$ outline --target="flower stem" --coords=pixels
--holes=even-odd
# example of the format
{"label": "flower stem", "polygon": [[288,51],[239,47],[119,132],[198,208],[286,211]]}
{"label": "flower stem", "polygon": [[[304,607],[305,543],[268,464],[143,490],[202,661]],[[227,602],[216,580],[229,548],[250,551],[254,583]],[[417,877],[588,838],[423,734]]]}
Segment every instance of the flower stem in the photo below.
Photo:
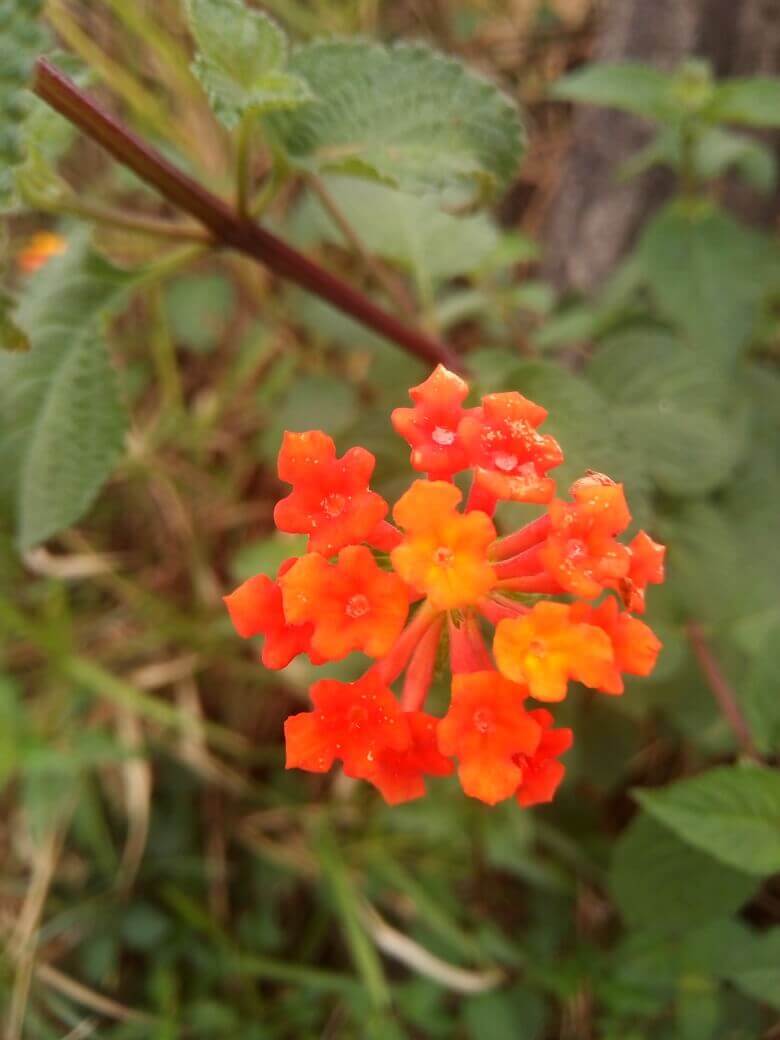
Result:
{"label": "flower stem", "polygon": [[42,99],[108,151],[116,159],[132,170],[146,183],[157,189],[168,201],[203,224],[221,244],[243,253],[264,264],[276,274],[311,292],[419,358],[431,364],[442,363],[454,371],[464,371],[460,359],[448,345],[400,321],[361,292],[306,257],[266,230],[246,219],[242,219],[223,201],[185,174],[82,91],[76,84],[44,58],[37,60],[34,90]]}
{"label": "flower stem", "polygon": [[436,662],[436,657],[443,627],[443,615],[431,625],[421,638],[414,651],[405,676],[401,699],[401,706],[404,711],[421,711],[432,680]]}
{"label": "flower stem", "polygon": [[518,530],[497,541],[492,548],[494,559],[503,560],[516,555],[536,545],[545,539],[550,528],[550,515],[546,513]]}
{"label": "flower stem", "polygon": [[387,655],[373,666],[372,671],[387,685],[393,683],[405,668],[417,644],[436,619],[436,612],[426,600],[400,635]]}
{"label": "flower stem", "polygon": [[538,573],[542,565],[540,559],[541,544],[531,547],[509,558],[500,561],[493,565],[498,580],[520,577]]}
{"label": "flower stem", "polygon": [[492,670],[494,665],[486,646],[477,620],[473,614],[468,614],[458,626],[450,615],[448,619],[451,670],[453,675],[478,671]]}
{"label": "flower stem", "polygon": [[57,212],[70,215],[119,229],[141,234],[173,239],[184,242],[197,242],[205,244],[210,241],[210,236],[199,226],[184,226],[157,218],[125,213],[119,210],[87,202],[68,200],[57,206]]}

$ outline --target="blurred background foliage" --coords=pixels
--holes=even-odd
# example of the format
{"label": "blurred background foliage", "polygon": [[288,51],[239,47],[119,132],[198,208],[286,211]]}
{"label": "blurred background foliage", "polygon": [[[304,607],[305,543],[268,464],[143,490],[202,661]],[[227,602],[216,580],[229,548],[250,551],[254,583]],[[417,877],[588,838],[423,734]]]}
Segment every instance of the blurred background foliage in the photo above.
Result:
{"label": "blurred background foliage", "polygon": [[[492,1040],[752,1040],[780,1035],[780,787],[780,700],[775,663],[780,627],[780,387],[778,325],[780,258],[774,233],[780,89],[772,77],[718,79],[704,60],[592,62],[609,10],[591,0],[269,0],[261,5],[297,43],[332,34],[425,41],[489,77],[525,108],[529,150],[518,170],[511,140],[493,165],[505,182],[492,202],[452,190],[445,161],[382,170],[385,184],[345,169],[277,174],[280,138],[297,148],[281,113],[267,118],[251,171],[267,226],[462,352],[479,391],[515,389],[544,404],[568,457],[560,484],[592,467],[625,482],[636,521],[669,544],[669,581],[651,596],[648,619],[666,644],[656,672],[617,700],[573,695],[559,714],[577,730],[556,804],[531,812],[471,803],[447,780],[420,802],[389,810],[368,787],[283,771],[282,719],[304,702],[312,670],[296,661],[283,675],[266,673],[232,634],[220,597],[239,581],[295,553],[300,543],[272,531],[275,455],[283,429],[325,428],[342,448],[359,442],[377,454],[377,490],[393,499],[409,480],[406,446],[391,434],[388,415],[427,367],[331,308],[240,257],[122,226],[122,214],[171,223],[177,214],[48,111],[5,91],[0,188],[8,207],[0,323],[9,353],[0,353],[0,908],[0,999],[9,1040],[65,1038],[488,1038]],[[219,78],[215,118],[191,64],[192,42],[177,0],[48,0],[39,7],[0,0],[4,82],[27,77],[30,57],[56,44],[59,61],[187,170],[225,198],[234,192],[232,132],[241,108]],[[644,143],[608,172],[616,193],[631,179],[665,177],[662,196],[642,199],[636,234],[596,287],[561,276],[549,223],[566,207],[564,165],[583,161],[582,104],[640,117]],[[18,267],[32,234],[55,229],[68,249],[31,276]],[[600,221],[568,242],[566,264],[585,270],[610,228]],[[735,183],[764,200],[751,213],[730,204]],[[294,52],[280,89],[306,91]]]}

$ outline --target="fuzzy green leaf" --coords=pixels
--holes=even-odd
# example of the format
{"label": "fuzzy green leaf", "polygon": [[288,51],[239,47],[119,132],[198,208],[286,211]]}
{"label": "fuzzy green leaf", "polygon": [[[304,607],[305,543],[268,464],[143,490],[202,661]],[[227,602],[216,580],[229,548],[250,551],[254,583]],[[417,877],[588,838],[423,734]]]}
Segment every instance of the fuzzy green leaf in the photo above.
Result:
{"label": "fuzzy green leaf", "polygon": [[[360,229],[361,241],[370,252],[396,263],[413,273],[418,284],[437,282],[475,271],[499,244],[498,231],[488,218],[482,215],[455,217],[443,212],[431,198],[419,198],[379,184],[350,178],[333,176],[326,179],[326,188],[352,227]],[[297,216],[297,225],[303,245],[319,239],[344,245],[344,238],[332,219],[313,196],[308,196]]]}
{"label": "fuzzy green leaf", "polygon": [[762,935],[746,928],[741,929],[723,952],[723,956],[718,973],[747,995],[780,1011],[780,927],[775,927]]}
{"label": "fuzzy green leaf", "polygon": [[657,791],[635,790],[635,796],[647,813],[686,842],[737,869],[760,877],[780,871],[780,773],[767,768],[751,767],[720,767]]}
{"label": "fuzzy green leaf", "polygon": [[27,549],[77,520],[91,504],[121,452],[125,421],[101,326],[101,317],[120,300],[131,278],[91,253],[83,243],[72,243],[66,254],[53,260],[32,279],[18,310],[18,322],[30,339],[33,349],[26,355],[0,355],[0,509],[12,516],[20,548]]}
{"label": "fuzzy green leaf", "polygon": [[295,111],[274,114],[269,121],[292,161],[309,169],[346,173],[378,180],[407,191],[420,192],[461,189],[479,197],[505,183],[515,172],[522,150],[522,130],[516,108],[495,86],[473,74],[456,61],[437,54],[425,46],[401,44],[389,47],[358,41],[313,42],[293,53],[289,69],[306,80],[318,100]]}
{"label": "fuzzy green leaf", "polygon": [[629,62],[621,64],[589,64],[557,81],[550,92],[558,99],[600,106],[616,108],[642,116],[658,119],[669,118],[679,107],[675,104],[673,90],[674,76],[643,64]]}
{"label": "fuzzy green leaf", "polygon": [[674,336],[650,329],[638,329],[612,337],[598,352],[588,368],[588,376],[612,402],[612,415],[623,436],[644,456],[648,468],[659,488],[672,495],[694,497],[711,491],[726,481],[744,454],[747,446],[747,410],[743,401],[717,367],[703,365],[697,353],[685,349]]}
{"label": "fuzzy green leaf", "polygon": [[0,105],[0,212],[13,206],[15,202],[14,168],[23,159],[23,125],[33,102],[33,96],[27,89],[35,59],[44,46],[46,36],[36,19],[42,7],[40,0],[0,0]]}
{"label": "fuzzy green leaf", "polygon": [[749,899],[756,886],[756,878],[721,863],[708,854],[691,846],[648,816],[641,813],[621,836],[615,848],[610,874],[610,888],[625,920],[631,926],[658,932],[680,932],[734,912]]}
{"label": "fuzzy green leaf", "polygon": [[191,28],[200,52],[192,68],[208,95],[216,115],[229,128],[235,126],[246,112],[260,113],[276,109],[292,108],[312,99],[305,81],[286,71],[288,48],[286,35],[268,16],[247,6],[243,0],[187,0],[186,8]]}
{"label": "fuzzy green leaf", "polygon": [[763,303],[772,287],[777,288],[779,267],[776,249],[769,239],[741,226],[725,214],[708,207],[692,212],[679,205],[670,205],[650,222],[638,246],[638,258],[650,287],[663,314],[677,325],[691,345],[712,362],[728,365],[742,353],[757,325]]}
{"label": "fuzzy green leaf", "polygon": [[707,115],[712,120],[754,127],[780,127],[780,78],[757,77],[742,79],[731,79],[717,86],[712,100],[707,109]]}

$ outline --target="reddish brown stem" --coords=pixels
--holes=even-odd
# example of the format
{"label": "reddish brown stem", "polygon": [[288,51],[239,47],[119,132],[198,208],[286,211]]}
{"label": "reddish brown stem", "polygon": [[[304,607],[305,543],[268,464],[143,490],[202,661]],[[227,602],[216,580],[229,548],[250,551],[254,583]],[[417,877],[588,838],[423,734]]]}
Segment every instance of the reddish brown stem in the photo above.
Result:
{"label": "reddish brown stem", "polygon": [[723,674],[709,646],[704,631],[697,621],[689,621],[687,625],[688,638],[703,674],[723,716],[733,732],[740,749],[745,756],[760,761],[761,757],[754,743],[749,728],[740,708],[736,694]]}
{"label": "reddish brown stem", "polygon": [[207,228],[218,243],[236,250],[263,264],[279,276],[313,293],[374,331],[401,346],[415,356],[432,364],[442,363],[452,370],[463,371],[462,363],[449,346],[401,322],[360,292],[252,221],[237,214],[227,204],[184,173],[92,99],[46,59],[40,58],[36,64],[34,90],[41,98],[179,209],[193,217]]}

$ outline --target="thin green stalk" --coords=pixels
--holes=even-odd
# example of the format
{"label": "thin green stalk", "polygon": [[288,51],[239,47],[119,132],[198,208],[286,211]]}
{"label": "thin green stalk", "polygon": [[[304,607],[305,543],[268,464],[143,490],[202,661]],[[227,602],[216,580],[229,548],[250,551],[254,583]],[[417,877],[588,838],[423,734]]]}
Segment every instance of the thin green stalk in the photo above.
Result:
{"label": "thin green stalk", "polygon": [[160,388],[160,416],[178,415],[183,411],[184,399],[174,342],[171,335],[160,282],[156,281],[151,287],[150,295],[153,318],[150,336],[153,361]]}
{"label": "thin green stalk", "polygon": [[196,226],[186,226],[151,217],[127,214],[119,210],[69,198],[57,205],[56,212],[74,216],[118,229],[185,242],[197,242],[205,244],[210,241],[209,235],[203,228]]}
{"label": "thin green stalk", "polygon": [[352,880],[341,857],[335,837],[327,822],[323,820],[317,824],[316,841],[319,861],[324,874],[330,885],[344,933],[354,964],[374,1008],[380,1011],[387,1008],[391,1001],[391,994],[386,980],[380,955],[366,931],[361,912],[361,898],[355,891]]}
{"label": "thin green stalk", "polygon": [[170,74],[170,79],[175,81],[180,90],[193,97],[201,95],[200,89],[190,69],[190,62],[186,52],[169,32],[162,29],[155,19],[148,16],[142,4],[130,2],[126,0],[104,0],[105,5],[109,7],[126,28],[156,52],[160,59],[160,64],[164,72]]}
{"label": "thin green stalk", "polygon": [[[104,669],[101,665],[76,655],[60,656],[52,645],[51,634],[39,630],[38,626],[6,601],[0,600],[0,627],[32,643],[45,653],[53,656],[60,671],[72,681],[81,685],[92,693],[130,710],[148,720],[178,731],[187,731],[193,729],[193,720],[167,702],[149,695]],[[249,748],[243,738],[216,723],[198,720],[197,726],[214,746],[228,753],[243,757]]]}
{"label": "thin green stalk", "polygon": [[48,19],[66,44],[92,68],[97,75],[119,96],[123,99],[138,117],[157,133],[168,139],[172,139],[189,153],[189,142],[181,132],[165,107],[156,97],[110,58],[91,38],[73,18],[61,0],[49,0],[46,9]]}

